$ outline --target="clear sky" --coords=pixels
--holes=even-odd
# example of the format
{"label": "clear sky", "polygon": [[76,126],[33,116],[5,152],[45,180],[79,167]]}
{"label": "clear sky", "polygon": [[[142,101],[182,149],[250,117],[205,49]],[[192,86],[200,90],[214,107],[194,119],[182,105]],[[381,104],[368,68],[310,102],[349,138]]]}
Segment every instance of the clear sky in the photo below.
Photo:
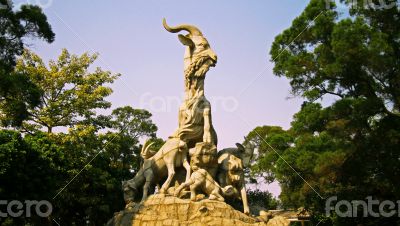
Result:
{"label": "clear sky", "polygon": [[[116,1],[104,0],[26,0],[15,1],[16,5],[28,2],[41,4],[56,35],[55,43],[33,42],[30,48],[46,60],[55,59],[60,53],[62,48],[67,48],[71,53],[80,54],[87,51],[100,53],[100,58],[95,65],[122,75],[112,86],[114,93],[107,99],[113,103],[113,108],[129,105],[135,108],[147,108],[153,115],[153,120],[159,128],[158,136],[165,139],[177,128],[177,113],[183,93],[183,56],[184,48],[178,40],[177,35],[166,32],[161,24],[164,16],[170,25],[185,23],[193,24],[199,27],[210,42],[211,46],[218,56],[217,66],[208,72],[205,85],[207,99],[212,103],[213,123],[219,138],[218,148],[232,147],[237,142],[242,142],[244,136],[256,126],[267,125],[277,125],[288,129],[293,116],[300,108],[302,100],[298,98],[288,98],[290,89],[287,79],[275,77],[272,72],[273,65],[270,61],[269,50],[275,36],[291,25],[292,20],[302,12],[309,1],[303,0],[205,0],[199,1],[157,0],[120,0]],[[266,187],[276,195],[279,193],[279,187],[275,184]]]}

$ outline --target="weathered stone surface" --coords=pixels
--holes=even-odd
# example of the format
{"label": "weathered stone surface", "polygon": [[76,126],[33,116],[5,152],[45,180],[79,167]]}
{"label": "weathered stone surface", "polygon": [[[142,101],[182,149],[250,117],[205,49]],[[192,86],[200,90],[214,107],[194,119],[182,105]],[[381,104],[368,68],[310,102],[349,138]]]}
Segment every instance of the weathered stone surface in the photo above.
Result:
{"label": "weathered stone surface", "polygon": [[180,199],[172,196],[152,195],[146,201],[141,204],[135,204],[128,208],[120,212],[115,214],[114,218],[109,221],[107,226],[146,226],[169,225],[191,226],[214,225],[257,226],[285,226],[289,225],[289,221],[282,217],[278,216],[273,218],[267,222],[263,222],[262,220],[247,215],[234,209],[229,205],[223,202],[210,200],[206,199],[196,202],[184,199]]}

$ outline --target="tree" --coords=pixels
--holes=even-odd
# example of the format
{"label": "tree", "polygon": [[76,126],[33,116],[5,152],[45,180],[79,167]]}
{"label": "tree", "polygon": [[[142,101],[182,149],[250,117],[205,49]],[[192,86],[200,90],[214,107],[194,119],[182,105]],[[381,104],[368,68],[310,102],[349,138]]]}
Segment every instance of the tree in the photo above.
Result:
{"label": "tree", "polygon": [[[258,160],[252,165],[250,173],[252,177],[263,177],[267,183],[272,183],[276,178],[275,174],[276,162],[279,158],[279,155],[285,150],[290,147],[294,139],[289,132],[284,130],[280,127],[276,126],[259,126],[252,130],[245,138],[245,143],[250,142],[255,145],[257,149],[256,156],[252,158]],[[254,179],[251,179],[251,181],[258,182]]]}
{"label": "tree", "polygon": [[110,107],[111,103],[103,99],[112,93],[111,88],[104,86],[104,84],[113,82],[120,74],[114,75],[97,67],[93,72],[89,72],[89,68],[97,58],[97,54],[92,55],[85,53],[80,56],[71,54],[64,48],[61,54],[56,61],[50,61],[48,67],[45,65],[40,57],[32,52],[26,50],[21,59],[18,60],[16,70],[19,73],[27,74],[32,82],[43,91],[40,96],[41,105],[27,111],[29,114],[28,121],[23,127],[29,131],[45,127],[50,134],[54,127],[64,126],[65,127],[87,122],[91,122],[96,118],[96,114],[95,110],[101,108],[105,109]]}
{"label": "tree", "polygon": [[257,189],[258,190],[251,190],[247,191],[248,200],[251,211],[254,215],[258,215],[260,210],[274,210],[278,209],[279,203],[279,201],[275,198],[273,196],[270,192],[266,191],[262,191]]}
{"label": "tree", "polygon": [[[320,98],[327,94],[333,95],[339,98],[364,98],[374,103],[376,114],[392,115],[400,118],[400,70],[398,66],[400,62],[400,32],[399,3],[388,9],[376,10],[370,7],[366,7],[360,0],[356,6],[346,2],[352,7],[350,11],[351,18],[339,19],[333,1],[327,9],[326,1],[318,0],[312,0],[302,14],[294,20],[291,27],[276,37],[271,49],[270,53],[274,63],[274,73],[278,76],[284,76],[289,79],[292,87],[292,92],[305,97],[312,101]],[[377,5],[383,1],[372,1]],[[311,25],[305,31],[301,32],[309,24]]]}
{"label": "tree", "polygon": [[[100,225],[105,223],[112,217],[113,213],[120,210],[124,205],[121,188],[121,181],[131,179],[140,166],[140,151],[139,138],[151,137],[159,143],[160,141],[155,136],[157,128],[151,120],[151,115],[148,111],[125,106],[114,110],[106,124],[111,125],[115,130],[104,133],[99,133],[99,127],[92,125],[76,125],[70,128],[68,134],[49,134],[49,136],[54,136],[54,141],[64,148],[69,164],[67,169],[68,177],[60,186],[61,187],[72,178],[76,178],[59,195],[56,199],[56,209],[54,215],[57,219],[69,225],[79,225],[89,223],[95,225]],[[86,169],[76,177],[77,173],[86,165]]]}
{"label": "tree", "polygon": [[[282,191],[280,198],[284,206],[304,206],[313,211],[315,217],[326,220],[320,225],[395,225],[400,223],[397,218],[340,218],[334,214],[328,219],[325,215],[324,197],[337,196],[339,200],[364,200],[369,196],[379,200],[399,200],[400,194],[396,188],[400,186],[398,179],[400,175],[399,165],[400,154],[397,150],[400,144],[400,92],[400,11],[398,1],[392,2],[391,7],[377,8],[370,5],[380,5],[384,1],[371,1],[367,8],[362,1],[344,1],[350,8],[348,16],[337,11],[334,3],[321,0],[311,0],[301,15],[294,20],[291,26],[276,37],[270,52],[274,64],[274,73],[278,76],[286,76],[290,81],[293,94],[305,97],[308,101],[303,104],[301,111],[295,115],[290,129],[283,133],[293,138],[282,145],[272,140],[266,140],[280,155],[275,155],[270,151],[265,152],[258,160],[258,169],[262,172],[268,172],[281,183]],[[332,105],[324,108],[319,104],[314,102],[327,95],[333,95],[337,98]],[[277,136],[277,131],[265,131],[267,138]],[[266,137],[257,131],[259,137]]]}
{"label": "tree", "polygon": [[27,116],[28,118],[27,109],[37,105],[41,102],[39,98],[41,90],[34,85],[26,74],[15,72],[14,69],[16,62],[16,57],[21,55],[25,46],[25,42],[27,37],[41,38],[50,43],[54,41],[55,34],[52,31],[51,27],[48,23],[46,17],[38,6],[24,5],[17,11],[13,11],[11,1],[7,0],[0,0],[0,89],[0,105],[3,107],[0,113],[0,117],[7,116],[8,120],[2,122],[13,125],[20,125]]}
{"label": "tree", "polygon": [[[135,109],[129,106],[117,108],[112,111],[111,127],[115,129],[116,133],[109,132],[104,135],[104,139],[111,143],[106,148],[114,165],[119,166],[128,170],[137,172],[138,169],[141,163],[141,159],[140,154],[141,146],[138,146],[139,142],[139,138],[149,138],[159,147],[163,143],[162,139],[156,138],[157,126],[151,121],[151,113],[143,109]],[[118,137],[114,135],[118,133]]]}
{"label": "tree", "polygon": [[[129,133],[141,134],[136,137],[132,137],[122,131],[109,131],[105,133],[99,133],[100,128],[94,125],[79,124],[71,127],[67,133],[47,133],[39,131],[22,136],[20,132],[3,130],[0,131],[0,184],[0,200],[47,200],[52,203],[53,209],[51,217],[57,221],[70,225],[100,225],[104,224],[112,217],[114,212],[118,211],[124,207],[120,181],[130,179],[140,166],[140,147],[138,139],[151,136],[157,146],[162,145],[160,139],[155,138],[155,126],[150,119],[150,114],[146,112],[148,117],[138,116],[131,116],[129,120],[123,121],[137,130]],[[31,218],[0,218],[0,225],[52,225],[51,220],[35,216]],[[117,117],[112,123],[121,124]],[[137,110],[130,107],[123,107],[126,109]],[[146,110],[140,110],[142,114]]]}
{"label": "tree", "polygon": [[[66,178],[66,165],[69,164],[62,147],[58,145],[50,138],[40,132],[33,136],[28,135],[24,137],[16,131],[0,130],[0,179],[1,183],[0,188],[0,200],[18,200],[22,202],[25,200],[46,200],[50,201],[58,187]],[[32,216],[15,218],[11,217],[0,219],[0,225],[52,225],[51,219],[37,216],[35,211],[31,211]],[[2,209],[3,213],[8,212]]]}
{"label": "tree", "polygon": [[113,118],[112,121],[112,128],[113,128],[127,136],[129,136],[134,139],[138,139],[140,137],[145,136],[154,137],[156,136],[155,132],[157,131],[157,127],[151,120],[151,113],[144,109],[134,109],[130,106],[127,106],[114,109],[111,114]]}

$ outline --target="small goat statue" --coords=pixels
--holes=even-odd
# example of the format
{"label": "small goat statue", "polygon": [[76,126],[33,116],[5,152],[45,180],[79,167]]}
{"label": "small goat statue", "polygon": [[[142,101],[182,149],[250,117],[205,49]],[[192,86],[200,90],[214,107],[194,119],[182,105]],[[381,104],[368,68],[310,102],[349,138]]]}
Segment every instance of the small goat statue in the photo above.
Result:
{"label": "small goat statue", "polygon": [[236,192],[234,192],[234,197],[241,199],[243,203],[244,213],[249,214],[249,208],[245,186],[244,169],[248,167],[253,156],[254,151],[254,147],[249,141],[245,147],[238,143],[236,144],[237,148],[227,148],[222,150],[218,152],[218,165],[219,167],[217,176],[219,184],[223,187],[230,185],[234,187]]}

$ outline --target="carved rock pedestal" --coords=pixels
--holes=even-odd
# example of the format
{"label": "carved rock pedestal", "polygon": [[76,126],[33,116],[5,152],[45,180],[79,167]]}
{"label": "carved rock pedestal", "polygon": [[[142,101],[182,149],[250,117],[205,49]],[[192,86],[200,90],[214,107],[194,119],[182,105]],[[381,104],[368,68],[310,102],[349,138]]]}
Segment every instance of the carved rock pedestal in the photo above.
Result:
{"label": "carved rock pedestal", "polygon": [[275,217],[266,222],[261,219],[248,216],[241,212],[236,210],[229,205],[223,202],[210,200],[206,199],[194,202],[187,199],[182,199],[171,196],[157,195],[150,196],[143,204],[136,204],[126,209],[115,214],[113,218],[108,222],[107,226],[156,226],[160,225],[193,226],[213,225],[218,226],[226,225],[245,226],[285,226],[289,225],[289,221],[280,217]]}

